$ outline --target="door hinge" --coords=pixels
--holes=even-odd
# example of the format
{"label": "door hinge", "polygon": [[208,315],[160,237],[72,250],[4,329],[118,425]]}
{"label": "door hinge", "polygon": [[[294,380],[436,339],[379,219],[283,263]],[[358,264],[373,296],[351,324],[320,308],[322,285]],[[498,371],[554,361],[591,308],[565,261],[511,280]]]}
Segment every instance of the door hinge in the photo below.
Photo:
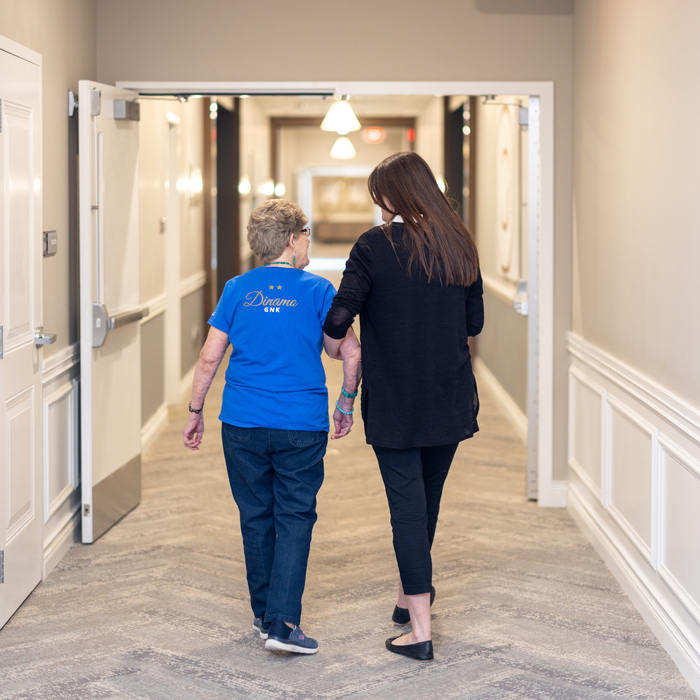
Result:
{"label": "door hinge", "polygon": [[91,509],[90,504],[84,504],[83,510],[83,514],[85,517],[89,517],[91,512]]}
{"label": "door hinge", "polygon": [[4,326],[0,326],[0,359],[3,359],[4,344],[3,327]]}
{"label": "door hinge", "polygon": [[101,110],[101,91],[95,88],[93,88],[90,93],[90,115],[95,116],[99,115]]}
{"label": "door hinge", "polygon": [[0,584],[4,584],[4,550],[0,550]]}
{"label": "door hinge", "polygon": [[527,107],[519,106],[519,127],[527,127],[529,124],[529,112]]}

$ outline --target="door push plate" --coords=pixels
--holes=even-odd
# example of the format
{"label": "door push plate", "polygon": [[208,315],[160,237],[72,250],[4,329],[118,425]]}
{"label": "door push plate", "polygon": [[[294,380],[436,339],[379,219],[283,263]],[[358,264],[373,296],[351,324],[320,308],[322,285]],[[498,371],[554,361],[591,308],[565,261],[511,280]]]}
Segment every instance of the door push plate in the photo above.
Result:
{"label": "door push plate", "polygon": [[109,316],[105,305],[97,303],[93,303],[93,322],[92,347],[100,347],[104,344],[108,328],[108,324]]}

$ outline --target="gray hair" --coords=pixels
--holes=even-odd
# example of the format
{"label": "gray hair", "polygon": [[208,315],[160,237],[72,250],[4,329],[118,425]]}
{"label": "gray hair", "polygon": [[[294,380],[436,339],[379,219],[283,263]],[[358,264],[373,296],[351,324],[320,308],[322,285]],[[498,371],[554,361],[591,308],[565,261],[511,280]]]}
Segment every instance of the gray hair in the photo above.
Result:
{"label": "gray hair", "polygon": [[248,239],[251,248],[264,264],[279,258],[286,247],[291,234],[298,234],[308,221],[301,208],[296,204],[290,201],[281,199],[271,199],[257,206],[252,212],[247,225]]}

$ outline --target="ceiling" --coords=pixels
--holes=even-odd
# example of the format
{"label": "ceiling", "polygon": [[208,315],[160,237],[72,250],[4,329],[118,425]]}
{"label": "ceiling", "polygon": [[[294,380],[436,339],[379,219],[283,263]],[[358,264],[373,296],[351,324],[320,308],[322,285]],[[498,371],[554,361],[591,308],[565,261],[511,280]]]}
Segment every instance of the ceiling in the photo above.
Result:
{"label": "ceiling", "polygon": [[[434,98],[434,96],[419,95],[407,96],[351,96],[350,102],[359,119],[364,115],[379,116],[417,116],[423,112]],[[324,116],[332,101],[333,97],[299,96],[256,96],[247,99],[254,99],[268,116]]]}

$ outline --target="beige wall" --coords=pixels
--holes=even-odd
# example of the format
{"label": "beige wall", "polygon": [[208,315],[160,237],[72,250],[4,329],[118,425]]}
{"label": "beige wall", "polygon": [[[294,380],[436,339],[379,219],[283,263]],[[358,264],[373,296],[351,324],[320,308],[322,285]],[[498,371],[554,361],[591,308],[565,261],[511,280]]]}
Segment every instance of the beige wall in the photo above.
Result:
{"label": "beige wall", "polygon": [[571,153],[573,20],[570,1],[545,0],[536,4],[505,0],[495,3],[484,0],[437,0],[428,6],[421,0],[355,0],[344,8],[340,22],[337,3],[271,1],[266,3],[202,0],[197,4],[196,23],[188,0],[97,0],[98,74],[101,81],[132,80],[251,80],[255,81],[332,80],[402,81],[431,80],[508,80],[553,81],[555,86],[555,278],[554,283],[555,367],[554,479],[566,478],[566,422],[568,357],[564,337],[571,324]]}
{"label": "beige wall", "polygon": [[[475,116],[475,128],[472,138],[475,143],[476,162],[475,169],[475,224],[473,232],[476,236],[485,291],[485,327],[477,341],[478,355],[523,413],[527,416],[527,318],[514,312],[512,303],[518,284],[502,275],[498,253],[498,172],[499,152],[498,133],[502,104],[528,105],[527,98],[509,95],[500,95],[489,105],[479,99]],[[526,203],[528,190],[526,152],[528,132],[522,131],[519,143],[523,165],[521,169],[521,203]],[[527,209],[521,206],[522,246],[520,261],[527,261]],[[520,278],[527,279],[527,265],[522,265]]]}
{"label": "beige wall", "polygon": [[[252,253],[247,240],[247,223],[253,208],[268,198],[258,190],[270,179],[270,119],[256,98],[240,99],[240,171],[241,179],[248,178],[251,185],[251,192],[240,196],[240,255],[242,261],[248,260]],[[292,196],[289,183],[284,183],[287,188],[286,199]]]}
{"label": "beige wall", "polygon": [[444,177],[444,101],[442,97],[433,97],[417,119],[416,140],[416,151],[424,158],[431,168],[436,178]]}
{"label": "beige wall", "polygon": [[700,373],[697,368],[700,345],[700,325],[695,307],[700,265],[700,220],[697,203],[700,190],[700,144],[697,121],[700,110],[700,93],[693,88],[700,62],[700,4],[651,0],[590,0],[576,3],[574,155],[575,206],[574,225],[573,328],[576,333],[695,405],[700,407]]}
{"label": "beige wall", "polygon": [[71,308],[71,284],[76,295],[75,278],[77,274],[77,230],[69,229],[69,119],[67,111],[67,93],[69,89],[77,93],[79,79],[96,79],[95,6],[94,0],[5,0],[0,5],[0,33],[42,55],[42,130],[43,230],[56,230],[58,235],[57,255],[43,260],[43,319],[45,332],[57,334],[57,342],[44,350],[45,359],[78,341],[78,302]]}

